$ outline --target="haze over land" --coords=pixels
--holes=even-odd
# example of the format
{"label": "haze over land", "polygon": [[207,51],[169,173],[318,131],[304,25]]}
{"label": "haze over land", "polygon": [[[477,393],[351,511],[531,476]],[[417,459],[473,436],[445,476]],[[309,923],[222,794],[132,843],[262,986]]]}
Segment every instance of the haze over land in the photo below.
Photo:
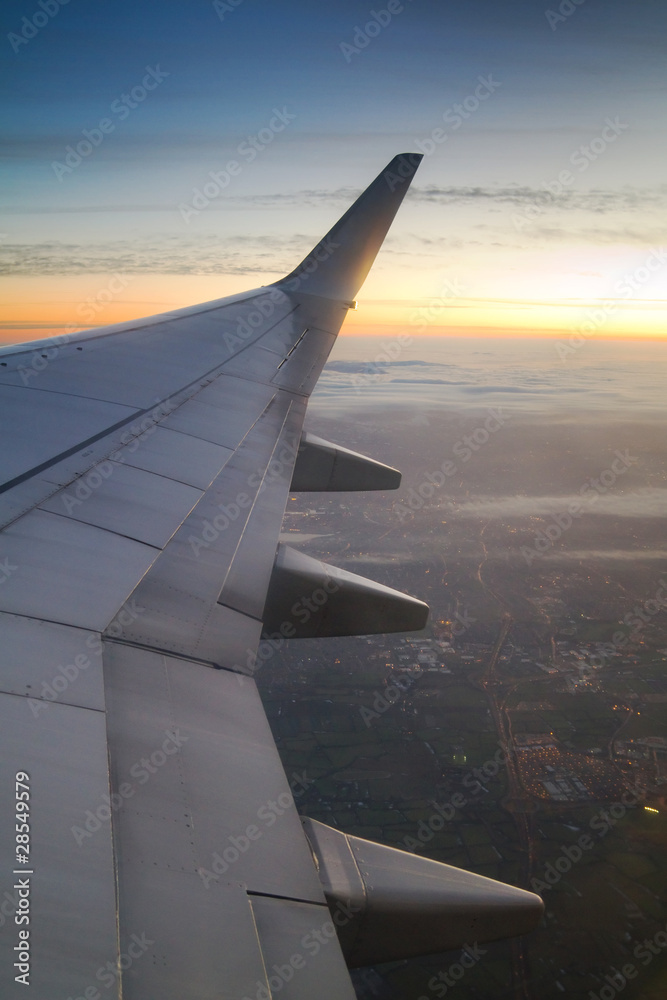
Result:
{"label": "haze over land", "polygon": [[[288,773],[306,771],[313,782],[297,801],[299,811],[341,828],[541,892],[548,907],[544,928],[522,942],[491,944],[457,988],[460,996],[533,1000],[596,995],[624,963],[638,971],[623,989],[629,1000],[661,1000],[667,986],[667,966],[657,940],[665,929],[667,732],[667,546],[665,542],[666,451],[662,395],[667,357],[663,345],[587,343],[562,361],[554,341],[415,340],[389,361],[372,359],[395,351],[397,342],[341,338],[311,400],[308,425],[314,432],[401,468],[404,482],[396,494],[304,494],[289,501],[283,540],[323,559],[419,596],[432,606],[429,627],[417,635],[290,642],[268,659],[257,675]],[[359,997],[410,998],[443,996],[449,968],[462,956],[452,953],[357,975]]]}

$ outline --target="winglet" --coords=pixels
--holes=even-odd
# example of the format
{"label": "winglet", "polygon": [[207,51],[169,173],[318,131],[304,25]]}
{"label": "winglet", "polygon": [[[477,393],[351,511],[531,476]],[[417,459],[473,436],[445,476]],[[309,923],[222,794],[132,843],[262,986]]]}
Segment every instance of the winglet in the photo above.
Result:
{"label": "winglet", "polygon": [[294,270],[274,284],[288,291],[298,289],[307,293],[345,301],[353,300],[364,281],[421,161],[423,154],[403,153],[395,156],[327,234]]}

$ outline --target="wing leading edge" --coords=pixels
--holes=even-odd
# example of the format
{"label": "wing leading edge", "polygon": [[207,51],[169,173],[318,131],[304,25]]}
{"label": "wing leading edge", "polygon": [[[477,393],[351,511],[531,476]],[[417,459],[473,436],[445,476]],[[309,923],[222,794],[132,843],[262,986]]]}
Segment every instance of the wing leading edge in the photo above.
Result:
{"label": "wing leading edge", "polygon": [[[542,901],[530,894],[489,882],[309,823],[304,834],[295,807],[307,777],[283,771],[253,680],[262,630],[297,637],[288,600],[334,579],[336,594],[310,626],[318,636],[424,626],[428,608],[417,600],[276,546],[289,489],[390,489],[401,480],[396,471],[302,432],[307,399],[421,159],[416,153],[398,155],[293,272],[269,287],[143,320],[0,351],[0,413],[7,442],[0,465],[0,554],[7,568],[0,593],[3,664],[0,693],[1,788],[13,788],[17,773],[30,775],[30,867],[6,880],[0,927],[0,954],[8,996],[22,996],[17,944],[36,1000],[183,998],[354,998],[345,964],[396,956],[456,945],[455,925],[460,915],[466,935],[482,913],[482,941],[523,931],[538,920]],[[0,814],[0,850],[5,874],[18,866],[13,808]],[[358,919],[340,921],[346,899],[359,904]],[[26,893],[29,889],[29,924],[16,924]]]}

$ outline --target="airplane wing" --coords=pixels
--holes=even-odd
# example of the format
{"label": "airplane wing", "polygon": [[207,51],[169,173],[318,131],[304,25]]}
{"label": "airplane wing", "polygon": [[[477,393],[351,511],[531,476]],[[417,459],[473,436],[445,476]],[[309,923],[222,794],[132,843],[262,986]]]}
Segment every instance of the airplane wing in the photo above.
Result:
{"label": "airplane wing", "polygon": [[274,285],[155,317],[0,351],[0,408],[3,443],[0,467],[0,743],[0,993],[37,1000],[239,1000],[354,998],[348,967],[524,932],[540,918],[540,897],[359,839],[298,816],[295,801],[306,777],[284,773],[252,676],[262,658],[289,638],[422,629],[429,609],[417,600],[277,544],[289,490],[395,489],[398,472],[302,431],[307,399],[422,157],[404,153],[393,160],[297,268]]}

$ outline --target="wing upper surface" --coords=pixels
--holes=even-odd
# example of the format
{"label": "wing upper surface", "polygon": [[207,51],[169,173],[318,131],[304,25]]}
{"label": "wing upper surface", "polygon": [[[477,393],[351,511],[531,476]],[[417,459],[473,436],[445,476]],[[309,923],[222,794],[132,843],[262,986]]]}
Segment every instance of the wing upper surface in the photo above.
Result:
{"label": "wing upper surface", "polygon": [[[271,996],[272,972],[289,944],[304,965],[279,981],[282,997],[306,997],[317,980],[319,996],[354,997],[337,940],[329,935],[329,911],[294,805],[295,790],[282,769],[251,675],[284,510],[300,443],[306,403],[354,296],[414,174],[414,167],[395,184],[384,172],[346,216],[325,250],[320,243],[296,271],[275,286],[132,323],[0,351],[0,415],[5,443],[0,458],[0,625],[4,647],[1,686],[2,789],[13,788],[16,773],[29,774],[30,856],[23,875],[6,875],[0,941],[6,996],[21,996],[21,969],[13,966],[18,930],[13,909],[27,891],[30,902],[28,977],[35,998],[123,996],[127,1000]],[[17,867],[13,813],[3,805],[0,834],[4,874]],[[326,924],[326,946],[313,951],[303,941]]]}

